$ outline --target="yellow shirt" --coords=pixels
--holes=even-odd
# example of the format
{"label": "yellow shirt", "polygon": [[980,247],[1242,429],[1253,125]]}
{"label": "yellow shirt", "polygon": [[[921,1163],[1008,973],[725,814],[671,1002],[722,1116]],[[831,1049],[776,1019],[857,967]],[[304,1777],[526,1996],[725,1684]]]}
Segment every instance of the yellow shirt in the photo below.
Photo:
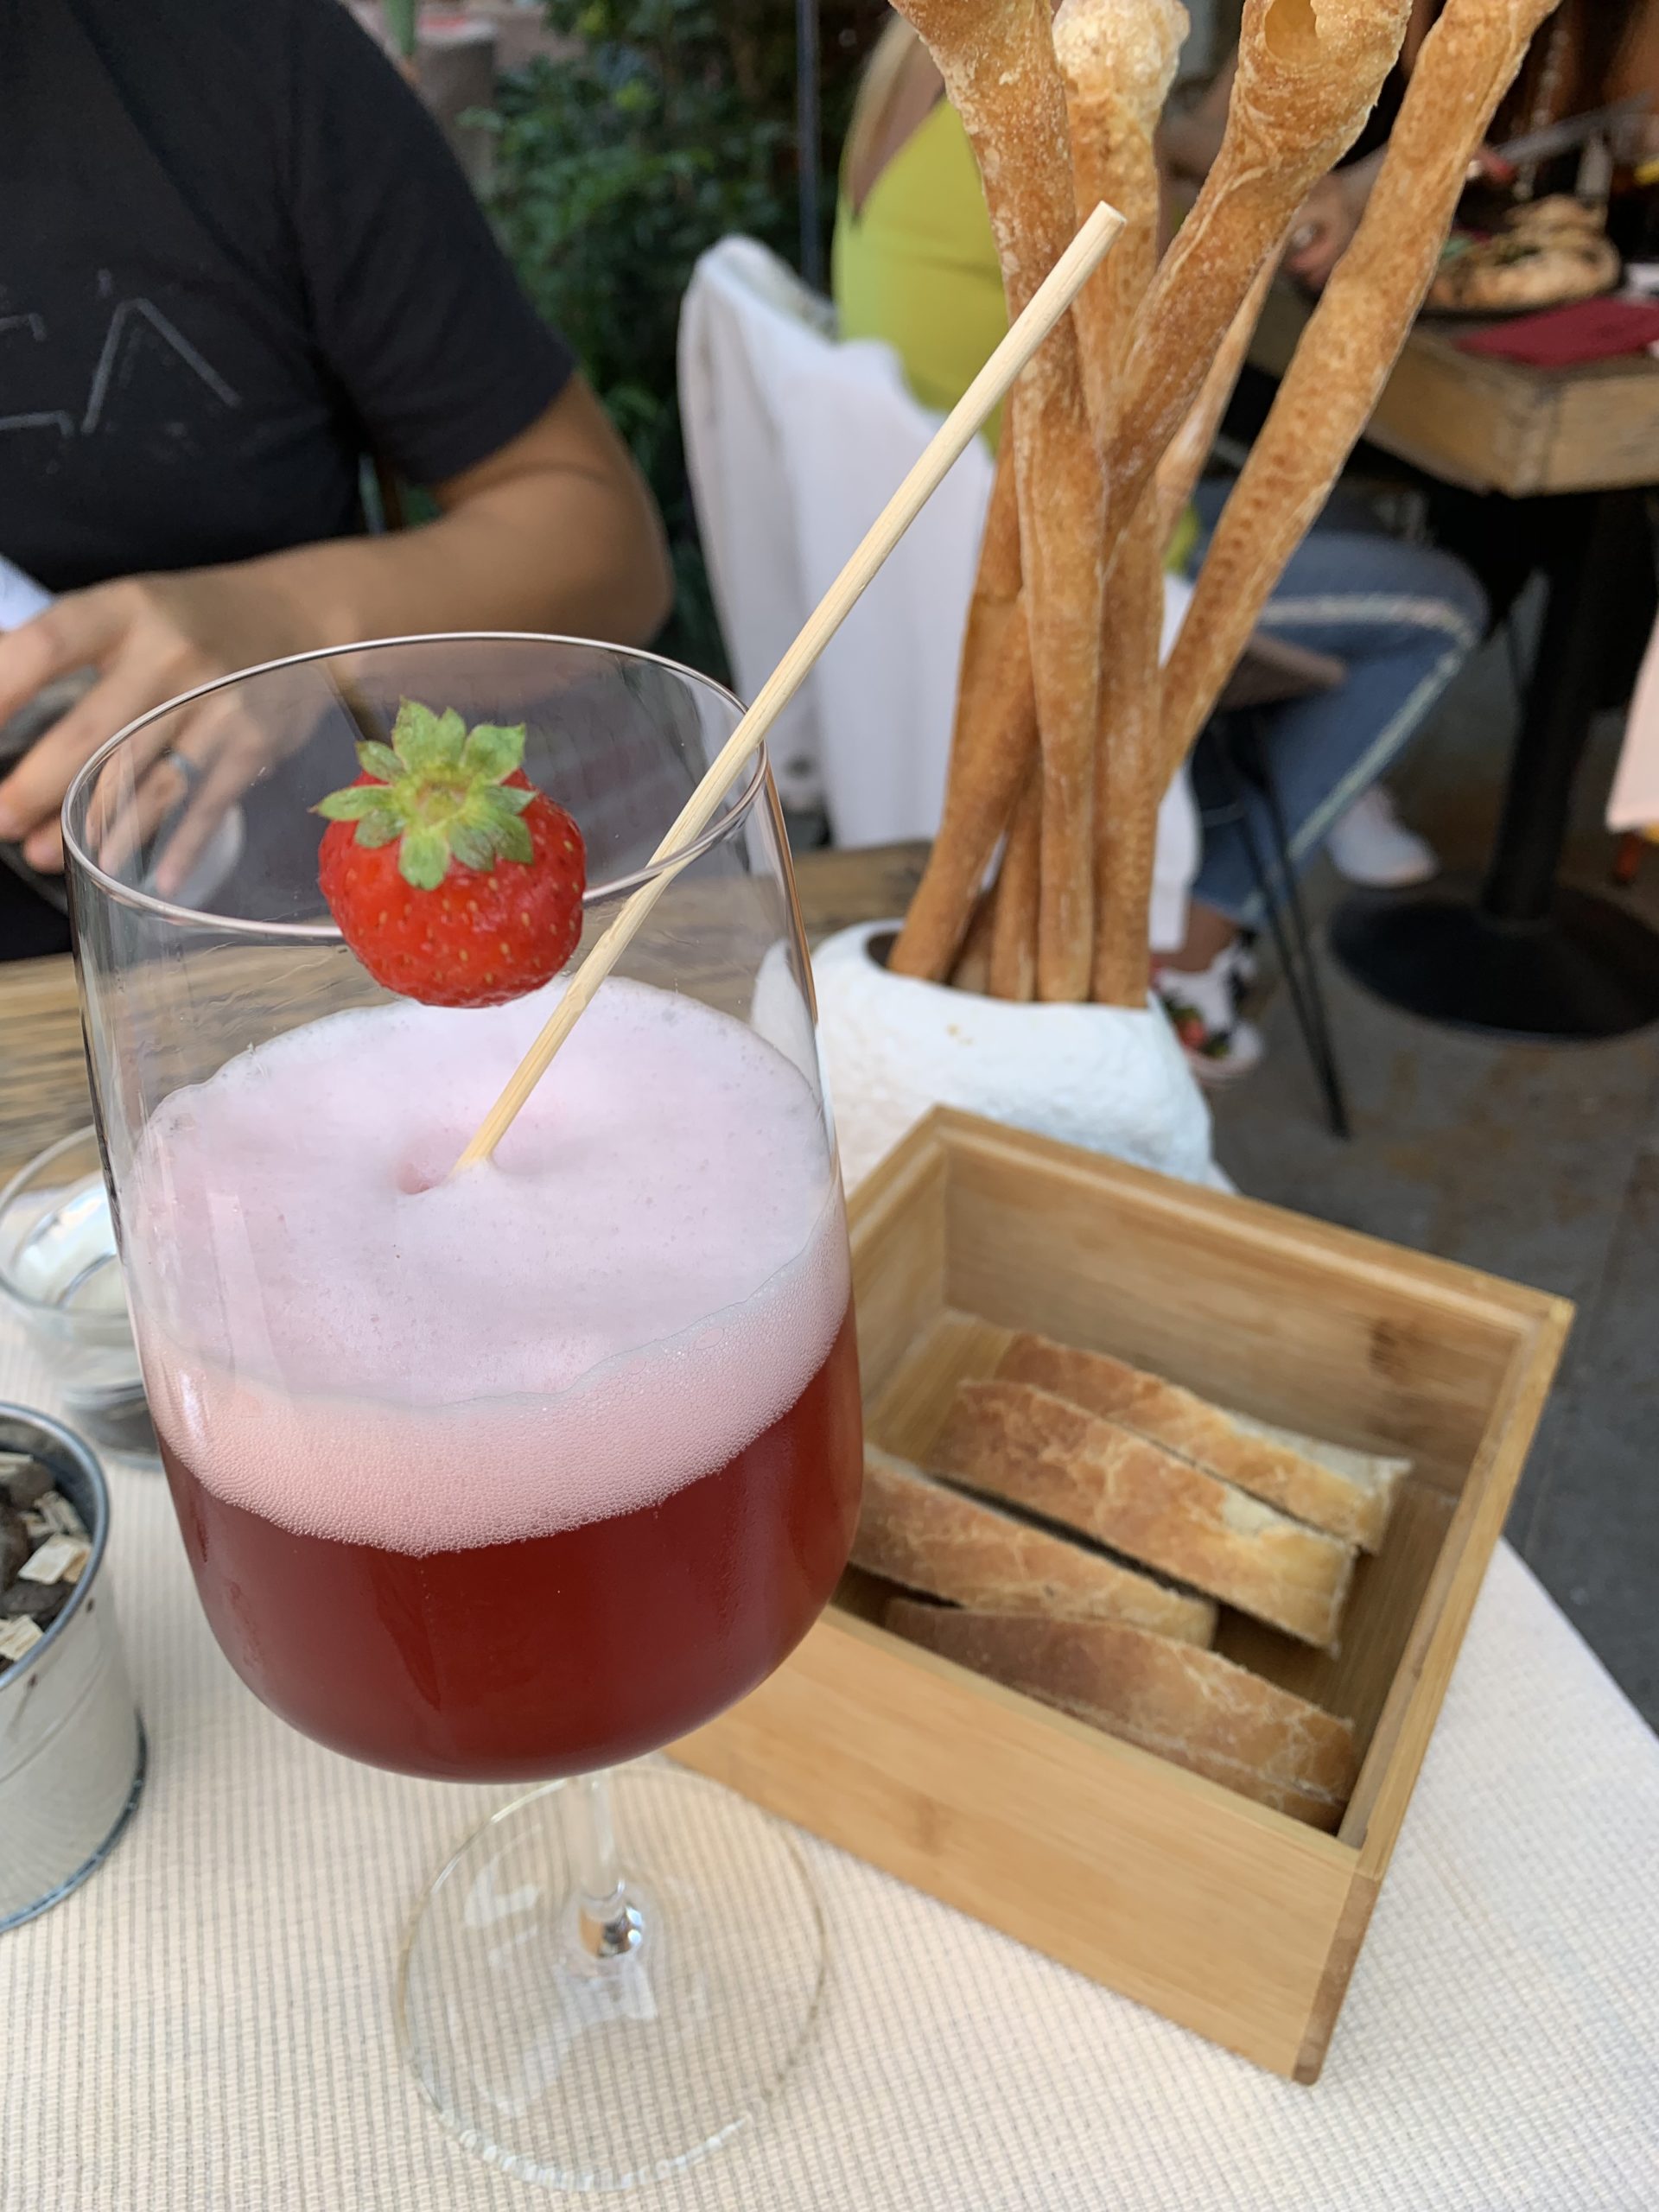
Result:
{"label": "yellow shirt", "polygon": [[[941,99],[878,176],[861,209],[855,211],[842,185],[832,245],[832,289],[843,339],[874,338],[893,346],[916,398],[941,413],[954,405],[1008,328],[1001,272],[975,157],[957,111]],[[994,448],[1000,426],[1001,410],[986,429]]]}
{"label": "yellow shirt", "polygon": [[[941,99],[878,176],[861,210],[855,211],[842,185],[832,247],[832,289],[842,338],[875,338],[893,346],[912,392],[922,404],[942,413],[955,404],[1007,329],[1007,308],[993,235],[975,157],[958,114]],[[1169,549],[1168,567],[1184,571],[1198,531],[1189,515]],[[985,434],[995,449],[1001,425],[1000,410]]]}

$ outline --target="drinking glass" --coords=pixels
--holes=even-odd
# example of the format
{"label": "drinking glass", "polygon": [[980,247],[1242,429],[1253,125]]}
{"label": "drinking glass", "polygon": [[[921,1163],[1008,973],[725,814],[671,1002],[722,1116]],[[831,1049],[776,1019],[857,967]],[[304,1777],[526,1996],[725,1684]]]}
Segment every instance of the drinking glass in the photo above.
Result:
{"label": "drinking glass", "polygon": [[[766,1678],[809,1629],[847,1560],[862,1460],[849,1265],[834,1137],[816,1052],[810,981],[777,798],[762,758],[702,836],[652,858],[740,709],[715,684],[649,655],[559,639],[469,634],[352,646],[256,669],[158,709],[105,745],[74,784],[65,812],[72,907],[99,1131],[147,1389],[197,1588],[221,1648],[251,1690],[296,1727],[347,1756],[419,1777],[543,1784],[495,1815],[436,1875],[408,1936],[396,1997],[400,2038],[427,2097],[467,2145],[518,2176],[572,2189],[620,2188],[670,2172],[713,2149],[761,2110],[808,2035],[823,1980],[822,1923],[791,1838],[741,1800],[660,1762],[626,1765],[702,1725]],[[578,820],[589,853],[582,952],[653,871],[671,880],[490,1161],[449,1172],[563,985],[491,1009],[436,1009],[389,997],[340,937],[318,889],[319,800],[356,774],[358,744],[387,739],[402,700],[526,730],[526,773]],[[230,804],[245,823],[239,865],[194,908],[163,897]]]}
{"label": "drinking glass", "polygon": [[85,1128],[59,1141],[22,1167],[0,1192],[0,1295],[11,1305],[49,1366],[67,1414],[79,1430],[99,1445],[138,1456],[154,1457],[155,1445],[116,1250],[111,1208],[95,1131]]}

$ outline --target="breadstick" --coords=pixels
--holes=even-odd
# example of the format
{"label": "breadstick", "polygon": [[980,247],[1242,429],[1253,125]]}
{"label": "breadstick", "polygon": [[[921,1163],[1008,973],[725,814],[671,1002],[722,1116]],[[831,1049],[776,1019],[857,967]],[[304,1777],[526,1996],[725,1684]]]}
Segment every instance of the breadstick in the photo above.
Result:
{"label": "breadstick", "polygon": [[[1022,596],[1012,424],[1004,427],[963,646],[942,820],[922,878],[888,961],[892,970],[931,980],[944,980],[965,943],[976,896],[999,838],[1007,828],[1036,732],[1031,684],[1029,638]],[[1187,20],[1177,0],[1147,0],[1147,14],[1161,29],[1149,64],[1141,41],[1139,93],[1128,159],[1122,156],[1123,112],[1128,91],[1113,82],[1114,46],[1101,31],[1107,0],[1065,0],[1053,34],[1065,84],[1079,206],[1108,197],[1126,218],[1124,234],[1075,308],[1086,399],[1097,445],[1106,442],[1114,384],[1127,355],[1130,321],[1155,264],[1158,181],[1151,141]]]}
{"label": "breadstick", "polygon": [[1033,769],[1028,772],[1014,813],[996,887],[989,969],[989,995],[1005,1000],[1029,1001],[1037,995],[1037,951],[1039,908],[1039,863],[1042,816],[1040,775]]}
{"label": "breadstick", "polygon": [[[1156,270],[1160,191],[1154,137],[1174,74],[1189,22],[1178,0],[1064,0],[1054,22],[1055,45],[1066,93],[1078,204],[1109,198],[1126,219],[1119,245],[1075,304],[1087,399],[1098,442],[1109,446],[1120,408],[1134,319]],[[1153,881],[1158,793],[1151,787],[1156,762],[1163,585],[1154,513],[1137,510],[1126,531],[1103,604],[1096,761],[1096,912],[1091,994],[1108,1003],[1144,1007],[1148,979],[1147,929]]]}
{"label": "breadstick", "polygon": [[988,994],[995,905],[995,889],[982,893],[963,938],[962,948],[949,976],[950,986],[957,989],[982,995]]}
{"label": "breadstick", "polygon": [[[963,648],[944,805],[930,858],[889,960],[893,970],[932,980],[944,980],[963,943],[981,880],[1012,811],[1036,733],[1026,614],[1022,598],[1012,423],[1005,426]],[[1054,29],[1057,46],[1069,41],[1075,86],[1066,86],[1075,137],[1080,118],[1094,149],[1087,177],[1077,166],[1079,205],[1108,196],[1126,217],[1125,234],[1077,308],[1086,397],[1097,444],[1105,443],[1108,395],[1127,355],[1130,320],[1156,259],[1157,180],[1150,139],[1166,93],[1186,20],[1176,0],[1148,0],[1129,13],[1142,28],[1113,40],[1101,29],[1117,15],[1099,0],[1068,0]],[[1126,106],[1135,118],[1130,159],[1116,158]],[[1120,88],[1115,79],[1126,58],[1130,82]]]}
{"label": "breadstick", "polygon": [[1264,262],[1215,359],[1198,399],[1160,461],[1154,477],[1160,546],[1166,551],[1188,507],[1234,392],[1267,297],[1278,271],[1280,255],[1275,251]]}
{"label": "breadstick", "polygon": [[[1084,411],[1076,331],[1069,316],[1056,329],[1022,378],[1013,426],[1021,560],[1042,770],[1043,872],[1040,891],[1039,990],[1046,999],[1086,998],[1092,957],[1094,740],[1098,670],[1103,505],[1099,460]],[[1011,315],[1017,314],[1076,232],[1065,103],[1046,0],[899,0],[899,9],[931,52],[977,156]]]}
{"label": "breadstick", "polygon": [[1357,138],[1402,45],[1411,0],[1247,0],[1224,142],[1197,201],[1166,255],[1143,305],[1126,372],[1127,394],[1109,459],[1108,550],[1135,509],[1161,456],[1197,402],[1212,365],[1263,264],[1308,192]]}
{"label": "breadstick", "polygon": [[1016,420],[1045,423],[1016,454],[1026,580],[1024,596],[1041,768],[1041,855],[1037,974],[1038,996],[1046,1001],[1084,1001],[1090,993],[1093,950],[1095,770],[1104,537],[1104,502],[1099,460],[1082,399],[1074,353],[1070,378],[1046,404],[1045,414],[1022,407]]}
{"label": "breadstick", "polygon": [[1104,446],[1111,435],[1120,398],[1119,381],[1129,353],[1133,321],[1156,267],[1160,192],[1154,137],[1190,23],[1179,0],[1063,0],[1052,23],[1054,44],[1065,93],[1076,197],[1079,207],[1107,199],[1124,217],[1124,229],[1112,253],[1079,294],[1073,308],[1082,359],[1084,392],[1097,440]]}
{"label": "breadstick", "polygon": [[1147,495],[1124,531],[1107,588],[1103,613],[1097,787],[1096,931],[1091,996],[1101,1004],[1144,1009],[1150,980],[1149,921],[1155,868],[1157,823],[1162,785],[1159,775],[1161,683],[1159,662],[1163,626],[1163,548],[1155,500]]}
{"label": "breadstick", "polygon": [[1144,1006],[1149,970],[1148,929],[1159,800],[1169,778],[1160,760],[1162,556],[1168,540],[1156,485],[1147,480],[1182,427],[1198,446],[1171,469],[1184,506],[1235,378],[1271,272],[1273,250],[1307,188],[1357,135],[1404,34],[1405,6],[1378,5],[1364,15],[1348,0],[1271,0],[1246,10],[1237,74],[1223,147],[1207,186],[1145,302],[1109,460],[1108,632],[1103,655],[1103,744],[1098,830],[1094,997],[1109,1005]]}
{"label": "breadstick", "polygon": [[1015,480],[1013,413],[1017,394],[1006,415],[960,663],[950,753],[941,822],[923,876],[888,960],[892,971],[932,981],[944,981],[963,942],[984,875],[1006,828],[1037,739],[1028,636],[1020,593],[1020,530]]}
{"label": "breadstick", "polygon": [[1327,283],[1211,544],[1166,675],[1160,744],[1162,770],[1171,776],[1209,715],[1289,557],[1317,515],[1378,400],[1431,282],[1472,156],[1538,26],[1552,11],[1556,0],[1450,0],[1422,46],[1359,231]]}
{"label": "breadstick", "polygon": [[[1001,516],[994,493],[975,611],[964,651],[947,810],[935,855],[895,949],[893,964],[901,972],[942,977],[960,944],[976,890],[1018,785],[1028,725],[1018,703],[1023,693],[1020,605],[1009,586],[1018,572],[1018,538]],[[1212,180],[1184,229],[1185,260],[1204,267],[1197,249],[1214,233],[1240,260],[1233,289],[1242,296],[1311,183],[1356,134],[1398,43],[1398,24],[1370,42],[1389,49],[1363,96],[1347,84],[1336,137],[1330,126],[1309,156],[1278,174],[1276,194],[1262,181],[1262,129],[1306,127],[1305,107],[1325,115],[1345,59],[1360,41],[1326,32],[1324,18],[1305,52],[1294,35],[1282,39],[1287,59],[1265,48],[1248,66],[1243,55],[1227,137]],[[1045,887],[1043,995],[1072,995],[1077,988],[1076,965],[1056,966],[1069,958],[1066,914],[1075,909],[1075,817],[1064,812],[1065,782],[1052,772],[1052,747],[1046,747],[1046,822],[1054,821],[1058,793],[1065,842]],[[1142,835],[1118,851],[1118,826],[1150,810],[1146,799],[1113,798],[1108,867],[1123,890],[1123,910],[1138,914],[1141,899],[1127,870],[1146,874],[1152,840]],[[1104,932],[1113,959],[1095,984],[1138,1004],[1145,988],[1135,932],[1127,948],[1115,912]],[[1179,353],[1137,346],[1138,388],[1156,392],[1171,384]],[[1274,11],[1291,11],[1300,0],[1255,0],[1247,19],[1247,46],[1262,50]],[[1145,615],[1149,599],[1144,575],[1129,591],[1124,627],[1143,641],[1124,657],[1145,656]],[[957,72],[947,67],[932,34],[950,32],[943,22],[918,20],[915,0],[905,10],[932,49],[960,109]],[[1173,423],[1191,409],[1208,364],[1191,364],[1185,404],[1167,407]],[[1042,665],[1052,669],[1069,640],[1044,621]],[[1126,719],[1115,676],[1109,712],[1115,724]],[[946,0],[921,0],[925,17],[942,18]],[[1011,302],[1016,281],[998,231]],[[1218,313],[1209,318],[1218,345],[1228,320]],[[1344,33],[1356,0],[1338,0]],[[1154,288],[1145,320],[1149,322],[1167,276]],[[1134,783],[1133,755],[1121,767],[1124,785]],[[988,171],[987,191],[995,220],[999,203]],[[997,581],[990,593],[984,591],[988,566]],[[1126,667],[1123,678],[1132,696],[1136,680]],[[1050,721],[1047,700],[1039,706],[1039,721]],[[1400,0],[1389,0],[1384,15],[1398,14]],[[984,166],[990,149],[975,139]],[[1158,25],[1158,15],[1149,10],[1142,24]],[[972,61],[983,69],[983,48]]]}

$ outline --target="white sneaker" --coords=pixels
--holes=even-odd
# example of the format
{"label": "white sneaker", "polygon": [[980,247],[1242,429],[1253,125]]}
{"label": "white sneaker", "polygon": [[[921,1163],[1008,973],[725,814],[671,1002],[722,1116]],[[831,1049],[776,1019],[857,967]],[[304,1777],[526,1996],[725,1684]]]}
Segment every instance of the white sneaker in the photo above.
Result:
{"label": "white sneaker", "polygon": [[1326,849],[1338,872],[1350,883],[1372,888],[1402,888],[1427,882],[1440,873],[1440,862],[1432,847],[1400,821],[1388,791],[1380,783],[1369,788],[1329,831]]}
{"label": "white sneaker", "polygon": [[1228,962],[1233,1000],[1236,1011],[1249,991],[1254,988],[1259,977],[1260,963],[1255,951],[1254,937],[1241,933],[1221,957]]}
{"label": "white sneaker", "polygon": [[1234,991],[1234,947],[1229,946],[1205,970],[1192,972],[1161,968],[1154,974],[1154,986],[1189,1063],[1201,1083],[1227,1083],[1250,1071],[1263,1058],[1264,1041],[1255,1026],[1236,1017]]}

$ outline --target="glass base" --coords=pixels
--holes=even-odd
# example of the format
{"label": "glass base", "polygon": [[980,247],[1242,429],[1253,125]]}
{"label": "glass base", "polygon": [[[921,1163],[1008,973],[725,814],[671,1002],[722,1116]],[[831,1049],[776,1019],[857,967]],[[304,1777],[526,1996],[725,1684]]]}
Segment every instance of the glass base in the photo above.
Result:
{"label": "glass base", "polygon": [[617,1770],[609,1783],[627,1901],[639,1915],[637,1939],[619,1956],[594,1959],[583,1947],[572,1857],[582,1832],[572,1783],[554,1783],[501,1810],[469,1840],[435,1878],[410,1928],[399,1975],[399,2037],[422,2088],[444,2123],[468,2149],[519,2178],[573,2191],[622,2190],[665,2177],[722,2146],[761,2113],[814,2027],[824,1977],[823,1929],[817,1897],[801,1855],[785,1829],[722,1787],[655,1762]]}

